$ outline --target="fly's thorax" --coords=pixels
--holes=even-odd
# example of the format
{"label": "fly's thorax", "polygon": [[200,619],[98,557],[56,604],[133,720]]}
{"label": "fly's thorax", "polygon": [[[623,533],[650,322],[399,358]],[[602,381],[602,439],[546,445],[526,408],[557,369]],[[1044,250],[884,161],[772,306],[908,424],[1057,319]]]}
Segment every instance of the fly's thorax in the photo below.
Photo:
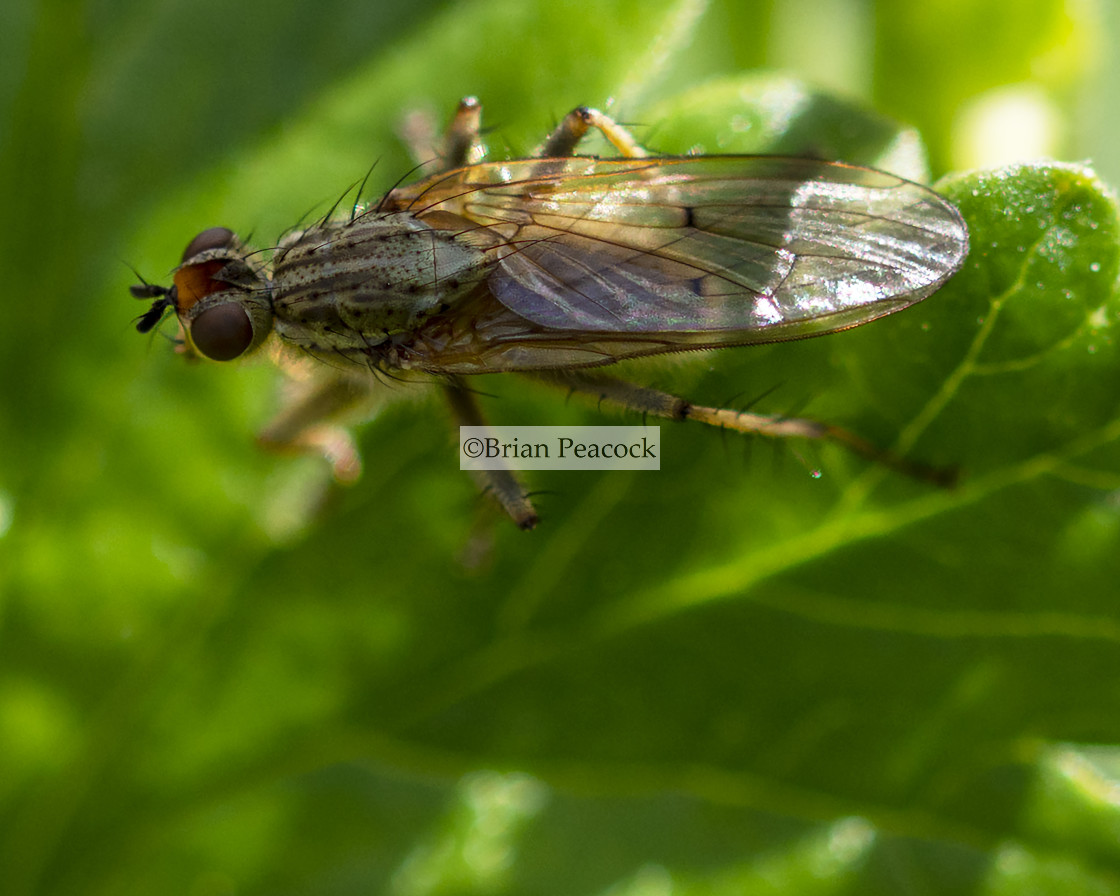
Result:
{"label": "fly's thorax", "polygon": [[311,350],[367,350],[414,331],[433,316],[445,312],[470,293],[485,276],[491,263],[485,252],[463,239],[455,230],[436,229],[406,213],[364,215],[352,221],[329,222],[288,238],[273,259],[273,305],[278,335],[289,342]]}
{"label": "fly's thorax", "polygon": [[220,361],[231,360],[258,347],[271,331],[273,321],[268,280],[262,269],[251,260],[251,254],[232,231],[222,226],[201,232],[186,248],[180,265],[173,274],[172,296],[174,307],[189,345],[207,358]]}

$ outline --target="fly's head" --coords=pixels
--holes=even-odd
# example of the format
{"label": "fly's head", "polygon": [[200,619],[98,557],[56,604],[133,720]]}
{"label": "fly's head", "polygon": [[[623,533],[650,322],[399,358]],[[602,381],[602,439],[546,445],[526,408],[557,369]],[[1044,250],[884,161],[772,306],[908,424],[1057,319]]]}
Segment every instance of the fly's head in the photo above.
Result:
{"label": "fly's head", "polygon": [[137,329],[144,334],[154,328],[170,309],[176,314],[182,329],[186,352],[192,352],[217,361],[232,360],[260,346],[273,328],[273,316],[269,279],[252,261],[246,248],[232,231],[223,227],[214,227],[199,233],[186,247],[180,265],[175,269],[171,288],[145,283],[131,288],[133,297],[153,300],[152,307],[137,321]]}

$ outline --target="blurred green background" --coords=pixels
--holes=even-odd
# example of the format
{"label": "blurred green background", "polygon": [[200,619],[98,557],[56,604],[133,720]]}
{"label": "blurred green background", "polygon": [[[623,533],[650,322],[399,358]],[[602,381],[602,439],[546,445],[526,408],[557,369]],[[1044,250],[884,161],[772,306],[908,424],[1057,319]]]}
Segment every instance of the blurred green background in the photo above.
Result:
{"label": "blurred green background", "polygon": [[[14,1],[0,8],[0,196],[4,197],[0,354],[0,888],[6,894],[870,894],[1120,893],[1120,361],[1116,333],[1118,125],[1120,9],[1104,2],[740,2],[712,0],[240,3]],[[195,232],[223,223],[266,243],[375,167],[373,191],[389,188],[411,165],[396,135],[401,116],[420,109],[442,119],[465,93],[482,98],[492,156],[524,154],[573,105],[603,106],[655,149],[812,152],[934,177],[969,219],[973,255],[949,287],[907,313],[838,336],[641,367],[633,376],[706,403],[745,402],[767,392],[762,411],[810,413],[965,475],[954,492],[903,479],[829,447],[758,444],[690,426],[662,426],[661,472],[534,474],[543,525],[529,535],[490,515],[455,461],[454,435],[439,400],[393,403],[359,432],[367,473],[352,489],[332,489],[316,460],[267,457],[252,442],[277,402],[278,375],[267,364],[185,365],[164,339],[134,333],[133,272],[162,283]],[[485,380],[487,413],[504,423],[627,422],[509,376]],[[1037,159],[1092,160],[1093,169]]]}

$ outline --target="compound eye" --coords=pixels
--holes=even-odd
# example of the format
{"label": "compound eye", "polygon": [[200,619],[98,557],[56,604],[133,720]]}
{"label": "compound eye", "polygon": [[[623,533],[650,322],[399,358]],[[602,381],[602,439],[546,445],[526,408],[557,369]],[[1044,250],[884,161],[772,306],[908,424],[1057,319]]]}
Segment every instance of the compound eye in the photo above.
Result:
{"label": "compound eye", "polygon": [[245,352],[253,341],[253,328],[247,311],[236,303],[230,302],[212,307],[199,314],[190,324],[191,341],[201,354],[215,361],[226,361],[235,359]]}
{"label": "compound eye", "polygon": [[184,251],[182,258],[184,264],[204,251],[229,247],[234,239],[234,231],[224,227],[213,227],[199,233],[188,245]]}

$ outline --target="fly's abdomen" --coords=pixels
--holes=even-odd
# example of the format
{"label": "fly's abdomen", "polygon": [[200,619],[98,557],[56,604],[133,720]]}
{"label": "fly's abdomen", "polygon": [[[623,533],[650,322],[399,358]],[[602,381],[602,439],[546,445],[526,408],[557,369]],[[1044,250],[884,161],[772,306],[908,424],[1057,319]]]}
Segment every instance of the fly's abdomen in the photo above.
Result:
{"label": "fly's abdomen", "polygon": [[484,252],[461,239],[454,231],[433,229],[409,214],[363,216],[353,221],[330,222],[298,234],[281,247],[275,258],[272,283],[276,331],[282,339],[311,351],[336,351],[346,355],[375,348],[387,341],[409,335],[433,315],[449,310],[486,276],[490,262]]}

